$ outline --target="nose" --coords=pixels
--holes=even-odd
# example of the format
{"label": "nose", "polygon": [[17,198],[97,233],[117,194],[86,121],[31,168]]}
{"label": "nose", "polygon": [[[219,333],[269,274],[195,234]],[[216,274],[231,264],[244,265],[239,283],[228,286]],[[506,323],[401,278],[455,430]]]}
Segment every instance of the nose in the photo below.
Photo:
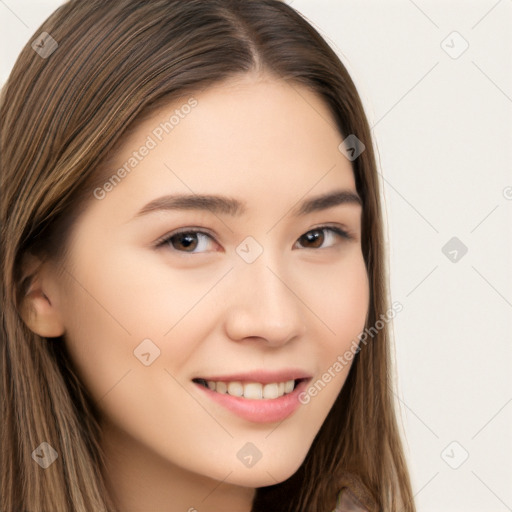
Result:
{"label": "nose", "polygon": [[233,273],[234,289],[227,302],[225,328],[227,336],[231,339],[237,341],[256,339],[272,347],[278,347],[304,335],[306,328],[304,321],[304,307],[297,290],[297,284],[289,277],[290,271],[285,271],[277,268],[270,258],[264,258],[265,252],[256,261],[250,264],[243,262],[235,268]]}

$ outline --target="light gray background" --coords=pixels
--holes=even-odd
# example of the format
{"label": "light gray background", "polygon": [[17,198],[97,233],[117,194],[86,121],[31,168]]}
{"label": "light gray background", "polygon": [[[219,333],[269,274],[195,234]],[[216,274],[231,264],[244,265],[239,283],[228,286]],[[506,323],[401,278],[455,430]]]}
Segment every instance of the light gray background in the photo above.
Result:
{"label": "light gray background", "polygon": [[[397,402],[401,411],[407,452],[419,512],[451,512],[512,511],[512,380],[510,376],[512,357],[512,178],[511,166],[512,74],[512,0],[449,1],[417,0],[293,0],[287,2],[302,13],[331,44],[351,73],[366,106],[378,152],[390,243],[390,275],[392,298],[405,306],[394,320],[398,382]],[[1,77],[3,85],[21,47],[35,36],[40,23],[62,2],[52,1],[0,0]],[[463,257],[458,247],[449,247],[454,263],[441,250],[453,236],[469,249]],[[466,43],[469,48],[458,56]]]}

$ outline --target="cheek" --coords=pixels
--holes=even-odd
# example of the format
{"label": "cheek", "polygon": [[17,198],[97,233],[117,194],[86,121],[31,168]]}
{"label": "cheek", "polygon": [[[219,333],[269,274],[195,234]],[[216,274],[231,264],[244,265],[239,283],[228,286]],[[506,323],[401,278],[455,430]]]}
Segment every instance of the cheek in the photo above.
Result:
{"label": "cheek", "polygon": [[314,424],[314,429],[319,429],[343,386],[350,370],[359,342],[359,336],[364,329],[369,305],[369,281],[363,258],[357,255],[352,259],[344,262],[343,268],[339,268],[337,272],[332,270],[324,275],[317,275],[318,286],[322,292],[309,299],[316,304],[320,327],[315,338],[315,357],[318,362],[318,373],[301,396],[301,401],[309,411],[307,420]]}
{"label": "cheek", "polygon": [[334,284],[334,289],[338,283],[339,302],[337,306],[338,313],[335,317],[335,329],[340,335],[340,348],[346,350],[357,337],[364,328],[369,306],[369,282],[366,268],[362,257],[352,266],[351,271],[345,274],[342,281]]}
{"label": "cheek", "polygon": [[66,326],[65,341],[67,349],[79,375],[95,401],[101,400],[133,365],[132,347],[135,341],[133,336],[120,316],[116,315],[120,301],[112,302],[108,299],[109,290],[91,280],[84,279],[82,285],[76,284],[66,295]]}
{"label": "cheek", "polygon": [[[225,272],[223,269],[167,270],[160,257],[143,261],[136,249],[130,253],[110,247],[102,255],[83,247],[78,247],[75,252],[74,269],[60,305],[66,319],[66,345],[79,374],[94,398],[99,401],[127,376],[130,381],[140,369],[144,369],[144,377],[151,383],[153,375],[167,368],[172,371],[185,365],[201,341],[207,337],[210,326],[203,321],[214,313],[212,301],[202,300]],[[148,358],[151,363],[148,367],[144,365]]]}
{"label": "cheek", "polygon": [[[338,292],[340,297],[337,306],[338,313],[335,317],[335,327],[337,342],[330,345],[328,366],[330,370],[334,363],[334,371],[343,374],[343,379],[345,379],[351,366],[353,357],[359,344],[359,336],[364,329],[368,312],[370,295],[368,275],[362,254],[348,272],[344,275],[343,282],[339,283]],[[342,360],[343,370],[337,365]]]}
{"label": "cheek", "polygon": [[345,350],[364,328],[369,305],[369,283],[366,267],[361,253],[355,252],[335,266],[327,266],[323,269],[310,269],[310,275],[303,281],[308,283],[308,290],[304,289],[304,296],[308,301],[308,306],[317,318],[317,336],[314,338],[320,341],[316,345],[319,351],[319,356],[327,356],[331,359],[333,354]]}
{"label": "cheek", "polygon": [[117,250],[112,250],[109,256],[109,261],[116,261],[115,266],[105,261],[98,261],[95,266],[101,269],[110,267],[108,271],[90,272],[87,277],[109,307],[111,313],[132,335],[134,340],[148,337],[169,338],[184,323],[190,323],[191,318],[196,320],[212,309],[211,293],[231,266],[230,261],[223,265],[191,264],[179,263],[178,257],[166,257],[164,249],[156,250],[145,248],[124,247]]}

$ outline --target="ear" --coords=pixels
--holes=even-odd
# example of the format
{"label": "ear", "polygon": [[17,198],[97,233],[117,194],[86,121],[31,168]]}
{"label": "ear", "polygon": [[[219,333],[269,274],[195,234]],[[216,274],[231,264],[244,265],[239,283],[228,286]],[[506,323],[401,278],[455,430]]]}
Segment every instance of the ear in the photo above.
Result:
{"label": "ear", "polygon": [[26,283],[24,286],[25,291],[22,300],[20,313],[23,320],[29,328],[32,331],[40,336],[49,338],[62,336],[65,331],[61,315],[57,307],[57,285],[51,272],[48,264],[32,254],[27,253],[23,256],[22,265],[22,283]]}

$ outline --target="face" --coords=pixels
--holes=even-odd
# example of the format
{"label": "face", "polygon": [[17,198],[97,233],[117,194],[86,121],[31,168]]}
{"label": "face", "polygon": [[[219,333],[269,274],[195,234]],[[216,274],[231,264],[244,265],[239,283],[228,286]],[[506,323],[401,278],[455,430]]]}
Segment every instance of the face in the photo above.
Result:
{"label": "face", "polygon": [[[109,174],[74,227],[63,278],[54,283],[53,304],[62,319],[67,347],[80,375],[96,402],[113,438],[124,441],[133,453],[157,455],[164,464],[206,477],[248,487],[271,485],[290,477],[300,466],[346,379],[350,364],[336,364],[364,328],[369,298],[369,285],[361,248],[361,216],[351,164],[338,148],[342,140],[329,109],[318,96],[299,86],[268,78],[247,78],[230,81],[169,105],[142,122],[117,151]],[[337,193],[335,200],[306,204],[310,199]],[[228,201],[200,199],[201,195],[221,196]]]}

